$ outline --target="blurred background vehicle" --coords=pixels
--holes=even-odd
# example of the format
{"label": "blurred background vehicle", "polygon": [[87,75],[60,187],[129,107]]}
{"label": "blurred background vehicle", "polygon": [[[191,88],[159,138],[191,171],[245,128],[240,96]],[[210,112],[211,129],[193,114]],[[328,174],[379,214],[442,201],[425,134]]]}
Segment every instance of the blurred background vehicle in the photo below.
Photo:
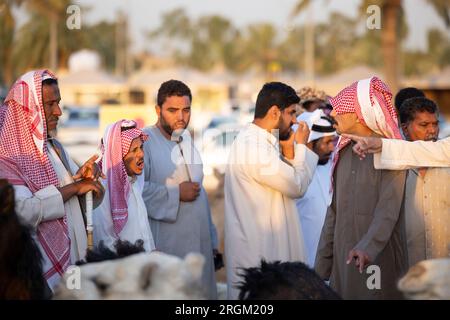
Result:
{"label": "blurred background vehicle", "polygon": [[66,106],[63,109],[63,113],[60,124],[58,125],[57,138],[64,146],[68,151],[74,161],[78,164],[84,163],[88,159],[96,152],[100,142],[99,127],[99,106],[88,107]]}

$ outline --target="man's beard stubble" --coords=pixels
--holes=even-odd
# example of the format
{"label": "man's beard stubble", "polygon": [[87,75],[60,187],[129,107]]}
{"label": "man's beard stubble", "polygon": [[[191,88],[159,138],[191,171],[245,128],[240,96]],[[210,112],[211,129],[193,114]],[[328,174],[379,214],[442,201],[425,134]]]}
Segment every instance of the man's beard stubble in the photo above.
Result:
{"label": "man's beard stubble", "polygon": [[279,139],[280,141],[284,141],[289,139],[291,135],[291,132],[293,135],[293,130],[291,129],[288,130],[290,131],[286,131],[288,132],[283,134],[280,129],[279,132]]}
{"label": "man's beard stubble", "polygon": [[48,131],[47,136],[50,138],[56,138],[57,136],[57,129],[53,129],[53,130]]}
{"label": "man's beard stubble", "polygon": [[328,162],[330,158],[331,157],[326,157],[328,158],[319,158],[318,163],[318,165],[326,165]]}
{"label": "man's beard stubble", "polygon": [[[161,128],[170,136],[172,137],[172,140],[178,140],[177,138],[183,133],[186,128],[189,125],[183,122],[184,124],[183,128],[173,130],[171,127],[162,115],[161,113],[160,124]],[[175,131],[175,135],[174,133]]]}

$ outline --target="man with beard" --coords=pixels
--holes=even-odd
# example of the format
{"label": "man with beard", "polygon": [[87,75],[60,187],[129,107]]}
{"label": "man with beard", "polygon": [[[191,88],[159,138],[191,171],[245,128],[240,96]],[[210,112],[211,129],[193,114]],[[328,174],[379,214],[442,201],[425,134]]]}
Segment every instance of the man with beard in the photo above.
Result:
{"label": "man with beard", "polygon": [[35,70],[22,75],[12,86],[4,103],[0,108],[0,179],[6,179],[13,185],[15,193],[15,209],[22,223],[33,229],[33,236],[43,256],[43,273],[49,287],[52,291],[70,265],[85,257],[87,246],[87,241],[82,206],[85,202],[83,197],[87,192],[94,191],[94,206],[97,207],[103,199],[104,189],[97,180],[100,176],[104,177],[95,162],[97,157],[93,156],[80,168],[72,161],[64,147],[55,139],[59,118],[62,114],[59,104],[61,99],[57,78],[49,70]]}
{"label": "man with beard", "polygon": [[[334,289],[345,299],[399,299],[403,296],[398,290],[396,284],[398,280],[407,270],[407,253],[404,223],[404,213],[402,209],[405,181],[405,171],[374,170],[372,156],[368,156],[362,161],[353,153],[350,139],[340,137],[333,159],[332,174],[333,195],[331,204],[328,208],[318,247],[315,264],[316,271],[325,280],[330,280],[330,286]],[[365,136],[378,136],[393,139],[401,139],[396,113],[391,101],[392,95],[388,87],[376,76],[353,83],[329,101],[333,107],[331,115],[336,121],[335,127],[337,132]],[[376,272],[364,269],[370,265],[375,265]]]}
{"label": "man with beard", "polygon": [[330,118],[326,117],[322,110],[316,110],[305,115],[301,114],[297,119],[306,121],[311,132],[307,146],[311,150],[318,155],[319,159],[313,178],[304,196],[297,200],[297,207],[303,233],[308,258],[306,263],[313,268],[315,259],[317,248],[327,209],[331,202],[330,186],[331,180],[331,163],[330,158],[335,146],[337,135]]}
{"label": "man with beard", "polygon": [[[448,203],[450,196],[450,168],[418,168],[409,170],[407,175],[405,197],[405,216],[408,251],[409,265],[412,266],[422,260],[448,257],[450,240],[450,207]],[[400,119],[403,132],[408,141],[437,141],[439,132],[438,118],[439,114],[437,105],[432,101],[422,96],[405,100],[400,109]]]}
{"label": "man with beard", "polygon": [[183,82],[176,80],[168,80],[158,89],[156,111],[158,118],[156,125],[144,129],[145,133],[149,135],[150,141],[144,144],[144,180],[143,198],[146,206],[156,250],[183,258],[190,252],[200,252],[205,258],[205,262],[202,277],[206,296],[210,299],[217,299],[217,293],[213,257],[213,249],[217,247],[217,238],[215,228],[212,223],[210,209],[206,193],[202,186],[203,176],[203,168],[200,155],[194,146],[187,128],[190,120],[192,95],[190,90]]}
{"label": "man with beard", "polygon": [[307,261],[295,200],[304,194],[310,182],[317,164],[318,156],[306,147],[310,130],[305,123],[301,121],[295,134],[290,126],[297,123],[296,108],[299,98],[293,88],[279,82],[265,83],[256,100],[254,120],[241,131],[233,143],[225,173],[225,249],[228,295],[228,299],[237,299],[239,282],[244,280],[241,276],[242,268],[258,267],[262,258],[268,261]]}

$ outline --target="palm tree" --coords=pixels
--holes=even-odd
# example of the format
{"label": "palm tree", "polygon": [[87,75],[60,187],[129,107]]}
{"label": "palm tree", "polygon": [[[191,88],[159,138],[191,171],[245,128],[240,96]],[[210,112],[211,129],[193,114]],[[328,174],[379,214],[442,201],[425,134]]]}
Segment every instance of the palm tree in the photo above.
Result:
{"label": "palm tree", "polygon": [[49,22],[49,46],[50,50],[49,59],[49,65],[52,70],[56,70],[58,66],[58,23],[62,21],[61,17],[62,18],[66,16],[66,11],[67,7],[71,4],[70,0],[29,0],[25,2],[27,7],[30,11],[43,16],[46,17]]}
{"label": "palm tree", "polygon": [[18,30],[14,47],[14,63],[18,73],[22,72],[26,69],[36,67],[49,66],[52,70],[56,70],[60,67],[66,67],[70,54],[82,47],[86,44],[85,30],[70,30],[66,27],[65,18],[67,17],[66,12],[66,8],[74,2],[70,0],[29,0],[24,2],[25,8],[28,12],[30,17],[26,23]]}
{"label": "palm tree", "polygon": [[[393,92],[397,92],[399,85],[399,46],[402,23],[403,7],[404,3],[400,0],[362,0],[360,7],[360,11],[362,16],[366,17],[366,11],[368,6],[373,4],[378,5],[381,9],[382,20],[381,37],[381,42],[383,61],[384,74],[387,82]],[[426,0],[435,10],[445,23],[447,27],[450,27],[450,2],[447,0]],[[303,11],[309,4],[311,0],[300,0],[296,5],[291,15],[294,16]]]}
{"label": "palm tree", "polygon": [[248,26],[246,34],[245,49],[248,54],[248,59],[251,59],[253,65],[255,65],[259,70],[265,74],[266,79],[270,79],[271,69],[275,64],[276,66],[277,56],[276,30],[273,25],[266,23],[262,23],[258,24],[255,24]]}
{"label": "palm tree", "polygon": [[0,70],[2,70],[2,74],[0,74],[0,84],[3,83],[9,86],[12,81],[12,65],[11,60],[12,56],[11,51],[13,41],[13,37],[15,24],[14,18],[11,12],[11,8],[5,3],[5,4],[0,5],[0,24],[2,27],[0,30]]}
{"label": "palm tree", "polygon": [[307,22],[305,28],[305,55],[304,68],[307,78],[314,84],[315,70],[315,52],[314,29],[314,24],[312,2],[309,0],[300,0],[296,5],[292,11],[290,18],[292,19],[303,11],[308,10],[307,18]]}

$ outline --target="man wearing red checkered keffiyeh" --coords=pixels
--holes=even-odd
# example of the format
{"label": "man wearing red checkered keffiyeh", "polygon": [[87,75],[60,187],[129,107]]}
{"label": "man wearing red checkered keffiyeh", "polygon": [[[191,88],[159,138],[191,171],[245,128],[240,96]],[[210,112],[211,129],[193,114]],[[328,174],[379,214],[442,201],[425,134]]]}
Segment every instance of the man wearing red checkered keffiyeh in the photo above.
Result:
{"label": "man wearing red checkered keffiyeh", "polygon": [[133,243],[138,240],[142,240],[145,250],[149,252],[155,249],[154,242],[148,219],[147,211],[142,196],[142,192],[144,185],[144,178],[142,174],[144,167],[144,159],[143,144],[148,139],[148,135],[138,128],[135,121],[121,120],[106,128],[101,147],[102,153],[101,165],[103,174],[108,178],[103,183],[106,191],[104,201],[94,212],[93,216],[94,228],[94,243],[98,244],[102,240],[107,247],[113,248],[117,239],[129,241]]}
{"label": "man wearing red checkered keffiyeh", "polygon": [[78,197],[89,191],[95,191],[96,204],[102,200],[103,193],[101,184],[95,180],[101,173],[94,164],[94,157],[79,169],[68,156],[61,144],[52,137],[56,131],[58,119],[61,114],[59,89],[56,77],[49,70],[35,70],[22,75],[13,85],[0,109],[0,178],[7,179],[15,188],[16,210],[23,223],[33,228],[34,236],[43,256],[43,272],[49,286],[53,289],[69,265],[84,257],[86,249],[86,236],[82,213]]}
{"label": "man wearing red checkered keffiyeh", "polygon": [[[396,287],[397,281],[407,269],[406,237],[404,231],[404,216],[402,208],[405,179],[405,171],[374,170],[372,155],[361,161],[352,151],[351,140],[341,137],[333,157],[332,181],[333,195],[331,204],[328,209],[316,257],[315,269],[323,279],[330,280],[330,285],[345,299],[395,299],[403,297]],[[391,101],[392,95],[388,87],[376,77],[356,82],[344,89],[335,97],[330,100],[333,110],[331,114],[336,121],[335,128],[339,134],[348,133],[363,136],[377,136],[392,139],[401,139],[395,110]],[[369,264],[376,266],[368,268]]]}

